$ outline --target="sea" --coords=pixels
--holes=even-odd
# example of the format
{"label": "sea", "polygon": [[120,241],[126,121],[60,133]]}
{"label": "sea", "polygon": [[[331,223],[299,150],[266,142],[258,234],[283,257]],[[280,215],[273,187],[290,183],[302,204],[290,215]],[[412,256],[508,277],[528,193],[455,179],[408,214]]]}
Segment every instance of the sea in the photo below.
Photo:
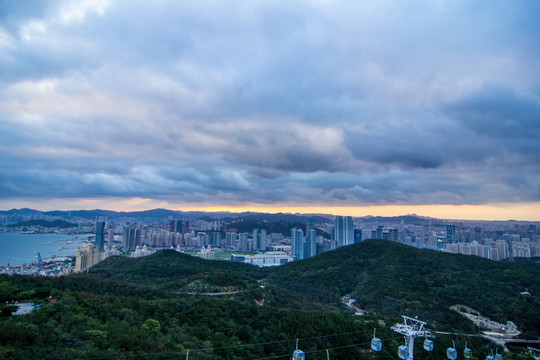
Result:
{"label": "sea", "polygon": [[90,234],[67,235],[63,234],[36,234],[9,232],[0,232],[0,266],[29,264],[37,262],[38,252],[41,254],[42,259],[51,258],[53,255],[58,257],[71,256],[76,255],[76,251],[86,240]]}

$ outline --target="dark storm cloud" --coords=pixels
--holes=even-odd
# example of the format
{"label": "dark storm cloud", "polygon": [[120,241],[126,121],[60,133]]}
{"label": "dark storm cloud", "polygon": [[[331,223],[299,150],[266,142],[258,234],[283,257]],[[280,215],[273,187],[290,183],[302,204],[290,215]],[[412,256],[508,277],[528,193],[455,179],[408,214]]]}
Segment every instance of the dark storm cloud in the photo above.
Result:
{"label": "dark storm cloud", "polygon": [[528,201],[539,198],[540,84],[539,5],[531,2],[493,3],[472,2],[440,3],[419,0],[407,5],[397,2],[223,2],[191,2],[95,1],[39,1],[34,7],[15,1],[0,2],[0,197],[145,197],[178,201],[225,203],[257,202],[350,204],[397,203],[482,203],[500,201]]}
{"label": "dark storm cloud", "polygon": [[[537,141],[540,136],[540,97],[532,94],[527,96],[520,95],[511,87],[500,84],[487,83],[481,87],[459,97],[443,106],[443,111],[450,117],[460,122],[466,127],[483,136],[509,140],[513,143],[534,140],[530,145],[535,145],[538,150],[540,145]],[[520,144],[512,144],[518,148]]]}

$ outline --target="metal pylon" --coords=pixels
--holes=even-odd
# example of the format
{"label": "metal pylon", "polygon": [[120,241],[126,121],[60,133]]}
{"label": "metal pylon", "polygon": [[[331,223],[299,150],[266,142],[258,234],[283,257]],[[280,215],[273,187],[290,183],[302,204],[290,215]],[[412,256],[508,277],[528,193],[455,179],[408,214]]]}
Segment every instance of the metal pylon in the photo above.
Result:
{"label": "metal pylon", "polygon": [[424,326],[428,324],[415,318],[411,318],[403,315],[404,322],[400,324],[396,324],[390,328],[394,331],[403,335],[405,339],[405,345],[407,346],[409,354],[408,360],[414,359],[414,339],[417,337],[432,337],[431,332],[428,330],[424,329]]}
{"label": "metal pylon", "polygon": [[540,360],[540,349],[533,348],[529,346],[528,345],[528,349],[531,356],[536,360]]}

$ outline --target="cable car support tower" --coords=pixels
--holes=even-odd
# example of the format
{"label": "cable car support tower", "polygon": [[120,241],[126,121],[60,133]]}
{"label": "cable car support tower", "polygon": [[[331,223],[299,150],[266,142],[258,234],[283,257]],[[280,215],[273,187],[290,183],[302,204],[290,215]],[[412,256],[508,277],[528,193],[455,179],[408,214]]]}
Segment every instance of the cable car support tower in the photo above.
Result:
{"label": "cable car support tower", "polygon": [[406,316],[402,316],[405,322],[396,324],[390,328],[397,333],[404,335],[405,341],[405,345],[408,350],[408,357],[404,360],[411,360],[415,357],[413,356],[414,348],[414,342],[416,337],[421,337],[426,338],[426,342],[425,342],[424,347],[426,347],[426,343],[429,341],[432,348],[432,341],[427,340],[428,337],[433,337],[429,330],[424,329],[424,326],[428,324],[415,318],[411,318]]}

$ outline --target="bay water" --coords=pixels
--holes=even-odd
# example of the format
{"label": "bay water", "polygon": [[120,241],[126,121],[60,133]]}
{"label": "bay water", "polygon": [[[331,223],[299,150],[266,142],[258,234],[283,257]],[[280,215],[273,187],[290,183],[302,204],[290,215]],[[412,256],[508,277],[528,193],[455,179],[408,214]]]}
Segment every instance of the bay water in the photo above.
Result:
{"label": "bay water", "polygon": [[82,242],[86,240],[89,234],[68,235],[62,234],[34,234],[10,232],[0,232],[0,266],[13,265],[29,264],[37,261],[38,251],[43,259],[49,258],[53,255],[60,256],[65,256],[76,255],[76,251],[79,246],[82,246]]}

